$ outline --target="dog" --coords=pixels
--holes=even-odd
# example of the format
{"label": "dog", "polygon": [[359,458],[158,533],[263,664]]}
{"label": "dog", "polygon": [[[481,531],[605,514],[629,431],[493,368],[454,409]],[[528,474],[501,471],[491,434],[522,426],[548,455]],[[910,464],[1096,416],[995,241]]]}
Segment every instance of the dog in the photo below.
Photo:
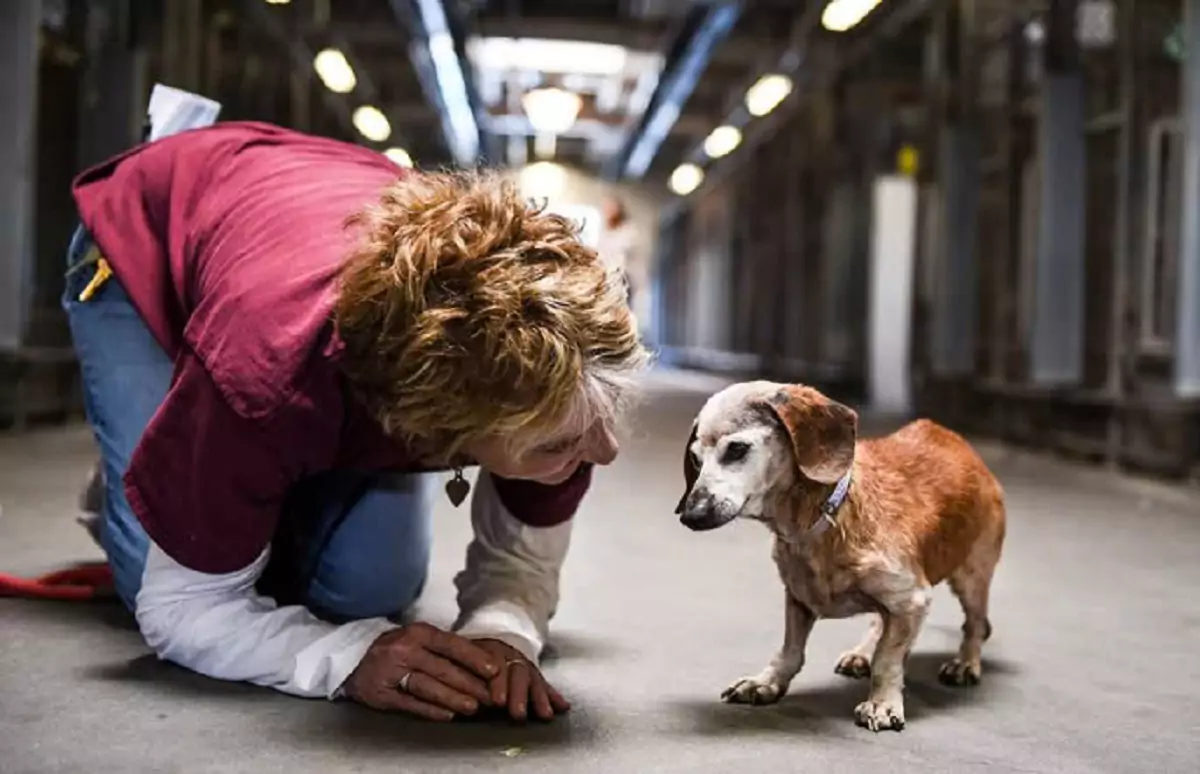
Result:
{"label": "dog", "polygon": [[695,531],[714,530],[739,518],[764,523],[774,535],[773,555],[786,591],[784,645],[759,674],[737,680],[721,694],[728,703],[760,705],[778,702],[804,664],[807,639],[816,620],[868,614],[873,618],[864,640],[841,657],[834,671],[850,678],[871,678],[868,698],[854,709],[856,723],[873,731],[902,730],[905,724],[903,695],[905,662],[930,608],[932,588],[947,580],[966,617],[957,656],[940,667],[939,681],[950,686],[977,685],[982,677],[981,650],[992,630],[988,617],[989,588],[1002,551],[1006,520],[1003,488],[963,437],[929,420],[915,420],[887,437],[859,441],[857,412],[806,386],[753,380],[732,385],[711,396],[696,417],[684,454],[685,491],[675,511],[683,525]]}

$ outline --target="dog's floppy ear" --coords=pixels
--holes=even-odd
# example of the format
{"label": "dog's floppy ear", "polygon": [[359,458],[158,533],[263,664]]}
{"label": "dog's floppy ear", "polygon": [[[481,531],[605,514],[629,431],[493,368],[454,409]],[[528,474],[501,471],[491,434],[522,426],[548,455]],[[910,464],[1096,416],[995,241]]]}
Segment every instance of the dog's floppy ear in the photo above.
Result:
{"label": "dog's floppy ear", "polygon": [[685,490],[675,509],[676,514],[682,513],[686,501],[699,475],[699,470],[694,461],[690,449],[697,438],[698,424],[694,422],[691,432],[684,449],[684,468]]}
{"label": "dog's floppy ear", "polygon": [[783,425],[791,441],[795,460],[802,473],[808,478],[821,484],[833,484],[849,471],[853,462],[857,432],[858,413],[848,407],[826,397],[814,389],[790,384],[768,398],[768,405]]}

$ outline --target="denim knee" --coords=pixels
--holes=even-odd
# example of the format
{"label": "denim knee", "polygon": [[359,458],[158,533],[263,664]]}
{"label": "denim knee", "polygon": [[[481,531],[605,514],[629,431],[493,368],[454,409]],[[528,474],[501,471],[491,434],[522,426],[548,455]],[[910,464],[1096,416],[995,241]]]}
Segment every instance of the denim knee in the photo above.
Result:
{"label": "denim knee", "polygon": [[307,605],[316,613],[331,620],[348,620],[401,615],[413,605],[422,593],[427,579],[431,549],[431,516],[435,478],[427,473],[394,477],[379,478],[357,497],[327,541],[319,557],[306,596]]}

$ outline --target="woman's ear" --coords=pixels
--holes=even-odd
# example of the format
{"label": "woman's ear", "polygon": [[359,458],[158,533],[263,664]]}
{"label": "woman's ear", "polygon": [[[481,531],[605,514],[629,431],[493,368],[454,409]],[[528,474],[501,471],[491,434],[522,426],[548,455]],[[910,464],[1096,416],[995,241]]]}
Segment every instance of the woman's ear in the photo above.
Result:
{"label": "woman's ear", "polygon": [[815,389],[799,385],[789,385],[780,390],[768,399],[768,406],[784,427],[790,439],[796,464],[806,477],[818,483],[834,484],[849,471],[853,463],[857,434],[857,413],[848,407],[828,398]]}
{"label": "woman's ear", "polygon": [[676,507],[675,514],[681,514],[687,499],[690,494],[699,475],[699,470],[694,461],[691,452],[692,444],[697,440],[697,424],[693,423],[692,429],[684,448],[684,468],[685,490]]}

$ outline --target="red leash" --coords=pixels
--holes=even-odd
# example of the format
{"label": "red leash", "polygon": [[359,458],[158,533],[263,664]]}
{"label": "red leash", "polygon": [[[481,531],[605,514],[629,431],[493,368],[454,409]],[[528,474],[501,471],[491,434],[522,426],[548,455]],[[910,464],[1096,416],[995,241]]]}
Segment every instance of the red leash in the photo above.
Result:
{"label": "red leash", "polygon": [[83,564],[30,579],[0,574],[0,596],[71,601],[82,601],[111,596],[113,592],[113,579],[111,569],[105,561]]}

